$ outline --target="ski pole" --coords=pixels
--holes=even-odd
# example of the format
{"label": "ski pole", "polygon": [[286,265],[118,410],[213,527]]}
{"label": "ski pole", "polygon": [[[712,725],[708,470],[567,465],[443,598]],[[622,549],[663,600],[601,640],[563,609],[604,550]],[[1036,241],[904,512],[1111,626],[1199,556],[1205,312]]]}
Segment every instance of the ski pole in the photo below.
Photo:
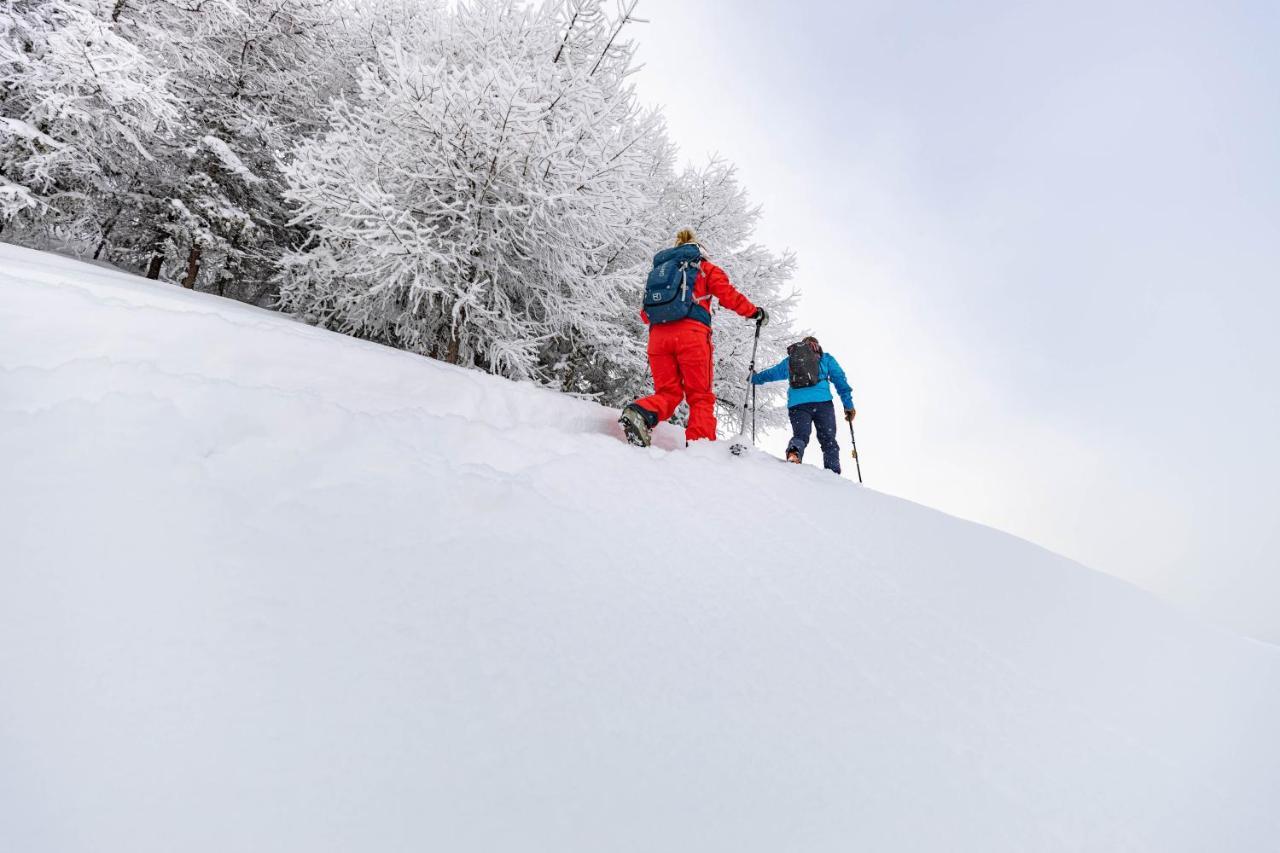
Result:
{"label": "ski pole", "polygon": [[848,421],[850,429],[852,446],[852,456],[855,462],[858,478],[858,482],[862,484],[862,478],[860,468],[860,463],[856,445],[856,439],[852,421]]}
{"label": "ski pole", "polygon": [[[748,385],[744,399],[740,432],[745,435],[746,427],[747,409],[753,398],[755,387],[752,381],[756,372],[756,359],[762,324],[757,320],[754,337],[752,353],[749,366]],[[753,419],[753,444],[755,440],[754,431],[754,416]]]}
{"label": "ski pole", "polygon": [[752,383],[751,390],[752,431],[752,435],[753,445],[757,442],[757,389],[754,383]]}

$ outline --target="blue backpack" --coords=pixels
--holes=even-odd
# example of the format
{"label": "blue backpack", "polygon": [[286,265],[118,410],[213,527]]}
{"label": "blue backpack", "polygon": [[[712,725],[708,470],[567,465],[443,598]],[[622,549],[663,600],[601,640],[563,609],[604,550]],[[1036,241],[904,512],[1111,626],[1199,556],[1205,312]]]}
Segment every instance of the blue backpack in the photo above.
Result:
{"label": "blue backpack", "polygon": [[702,250],[695,244],[686,244],[681,246],[664,250],[655,255],[652,269],[647,279],[644,309],[652,325],[675,322],[690,317],[710,326],[711,318],[709,310],[694,300],[694,285],[699,272]]}

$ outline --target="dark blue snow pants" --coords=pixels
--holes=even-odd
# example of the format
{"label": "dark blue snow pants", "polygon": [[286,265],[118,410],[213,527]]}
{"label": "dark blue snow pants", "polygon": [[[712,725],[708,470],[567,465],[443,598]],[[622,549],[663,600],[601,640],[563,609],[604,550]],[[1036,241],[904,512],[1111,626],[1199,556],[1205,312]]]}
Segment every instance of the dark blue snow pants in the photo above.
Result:
{"label": "dark blue snow pants", "polygon": [[789,408],[789,415],[793,430],[793,435],[788,446],[788,451],[795,450],[803,460],[804,451],[810,440],[811,428],[816,427],[817,437],[823,452],[824,467],[838,474],[841,474],[840,452],[836,434],[837,430],[834,403],[829,400],[821,403],[802,403]]}

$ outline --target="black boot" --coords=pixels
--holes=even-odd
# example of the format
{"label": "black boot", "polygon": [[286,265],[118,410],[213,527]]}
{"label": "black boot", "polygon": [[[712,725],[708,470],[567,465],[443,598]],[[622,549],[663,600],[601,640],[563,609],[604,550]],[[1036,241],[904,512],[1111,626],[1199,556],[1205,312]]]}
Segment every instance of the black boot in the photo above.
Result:
{"label": "black boot", "polygon": [[652,429],[656,427],[658,419],[656,414],[633,403],[627,405],[622,411],[619,421],[629,443],[639,447],[648,447],[651,443]]}

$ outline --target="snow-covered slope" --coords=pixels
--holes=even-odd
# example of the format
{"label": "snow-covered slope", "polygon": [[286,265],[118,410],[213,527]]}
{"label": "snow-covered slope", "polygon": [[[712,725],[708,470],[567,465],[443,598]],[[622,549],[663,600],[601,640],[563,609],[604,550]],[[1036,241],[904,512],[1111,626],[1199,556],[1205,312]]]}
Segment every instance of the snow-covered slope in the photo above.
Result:
{"label": "snow-covered slope", "polygon": [[722,446],[683,449],[674,430],[647,452],[620,443],[609,410],[321,331],[266,312],[39,253],[0,245],[0,850],[15,851],[1032,851],[1271,851],[1280,840],[1280,651],[1193,623],[1145,594],[1011,537],[762,456],[733,460]]}

